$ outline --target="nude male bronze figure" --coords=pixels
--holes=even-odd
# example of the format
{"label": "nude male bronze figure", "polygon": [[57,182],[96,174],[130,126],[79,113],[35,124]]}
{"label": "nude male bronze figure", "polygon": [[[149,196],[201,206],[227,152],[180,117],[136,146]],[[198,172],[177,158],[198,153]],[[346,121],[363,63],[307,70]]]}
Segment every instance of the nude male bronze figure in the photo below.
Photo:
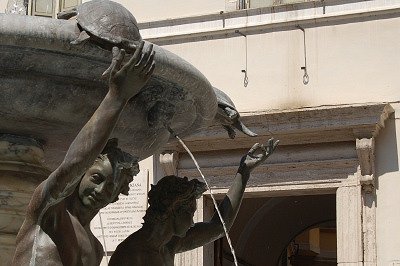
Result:
{"label": "nude male bronze figure", "polygon": [[[196,209],[196,198],[200,197],[206,189],[205,184],[195,179],[188,181],[188,179],[175,176],[166,176],[153,186],[149,193],[149,207],[144,218],[144,223],[142,228],[125,239],[117,248],[110,260],[110,266],[126,266],[130,265],[141,266],[159,266],[164,265],[173,266],[175,254],[197,248],[224,236],[223,226],[216,212],[209,222],[193,223],[193,216]],[[242,159],[233,183],[219,207],[227,228],[230,229],[237,215],[243,196],[245,188],[250,176],[250,172],[267,159],[274,151],[279,141],[270,139],[266,145],[255,144]]]}
{"label": "nude male bronze figure", "polygon": [[12,265],[19,266],[25,265],[36,266],[56,265],[72,266],[83,265],[87,266],[99,265],[103,256],[103,250],[101,244],[94,236],[90,230],[90,222],[100,209],[117,199],[119,193],[128,193],[128,184],[138,171],[137,159],[117,148],[115,141],[110,141],[106,147],[107,141],[129,99],[136,95],[149,79],[153,72],[155,65],[152,44],[143,52],[144,43],[140,42],[130,60],[124,66],[122,62],[125,56],[125,51],[116,47],[113,48],[113,67],[109,80],[109,91],[95,112],[78,134],[72,143],[63,161],[55,171],[37,187],[33,194],[27,210],[26,218],[17,237],[17,246]]}

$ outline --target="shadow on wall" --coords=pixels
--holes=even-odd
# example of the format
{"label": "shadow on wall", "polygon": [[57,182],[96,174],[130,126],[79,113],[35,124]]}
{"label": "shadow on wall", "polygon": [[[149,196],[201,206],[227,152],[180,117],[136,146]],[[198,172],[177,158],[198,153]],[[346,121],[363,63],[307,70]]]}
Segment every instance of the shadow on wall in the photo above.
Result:
{"label": "shadow on wall", "polygon": [[[395,117],[392,113],[386,121],[385,126],[381,131],[376,140],[375,145],[375,173],[377,177],[381,176],[387,173],[399,171],[399,161],[397,145],[397,137],[396,130]],[[379,190],[379,179],[378,177],[377,187]]]}

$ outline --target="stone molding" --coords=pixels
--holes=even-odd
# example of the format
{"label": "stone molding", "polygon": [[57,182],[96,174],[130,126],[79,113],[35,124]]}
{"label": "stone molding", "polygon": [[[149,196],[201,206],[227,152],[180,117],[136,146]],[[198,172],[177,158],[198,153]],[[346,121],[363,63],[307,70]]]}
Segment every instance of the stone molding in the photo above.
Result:
{"label": "stone molding", "polygon": [[[337,188],[350,183],[348,177],[364,174],[361,178],[353,178],[351,183],[356,186],[362,184],[365,189],[369,189],[373,184],[372,176],[373,168],[373,140],[368,140],[378,135],[380,130],[384,127],[384,122],[393,111],[392,107],[384,102],[375,104],[330,106],[289,110],[249,113],[243,117],[244,123],[259,136],[252,138],[238,134],[235,140],[230,140],[222,127],[215,125],[208,130],[191,136],[184,140],[189,149],[194,153],[200,164],[203,172],[216,192],[225,193],[232,181],[237,169],[237,162],[243,152],[256,142],[263,142],[272,136],[280,140],[280,148],[268,163],[255,169],[249,182],[246,195],[255,196],[275,196],[284,195],[288,192],[302,194],[335,193]],[[179,163],[174,161],[177,157],[168,152],[163,161],[169,161],[169,168],[173,170],[177,167],[178,175],[197,179],[199,175],[192,162],[176,142],[172,142],[167,146],[167,150],[173,150],[180,153]],[[287,156],[287,153],[298,153],[302,156]],[[312,148],[303,148],[313,144]],[[361,167],[358,175],[357,167]],[[163,169],[168,164],[164,162]]]}
{"label": "stone molding", "polygon": [[281,28],[295,29],[299,23],[305,27],[315,27],[316,24],[323,25],[327,23],[336,24],[345,23],[351,21],[358,21],[364,19],[397,15],[400,11],[400,5],[377,0],[373,5],[366,6],[355,3],[348,5],[345,10],[336,8],[334,4],[330,5],[331,0],[325,0],[324,3],[306,3],[300,4],[302,8],[297,7],[293,9],[293,5],[287,5],[291,8],[279,7],[267,7],[241,10],[230,12],[223,12],[179,18],[168,19],[139,23],[142,36],[147,40],[160,45],[176,43],[199,39],[209,39],[235,37],[237,36],[237,30],[246,34],[251,34],[273,30],[275,28]]}
{"label": "stone molding", "polygon": [[[256,142],[263,142],[270,137],[274,137],[280,140],[280,146],[285,145],[292,145],[335,142],[354,141],[357,139],[376,137],[379,133],[380,129],[384,127],[384,122],[394,110],[389,103],[372,103],[370,104],[365,104],[325,106],[285,110],[275,110],[255,112],[242,112],[242,121],[253,131],[259,136],[251,138],[239,132],[234,140],[228,138],[225,130],[220,126],[216,124],[204,131],[192,135],[184,139],[185,143],[192,152],[215,151],[238,149],[246,149],[251,146]],[[165,145],[165,150],[172,150],[180,152],[185,152],[178,142],[174,140]]]}
{"label": "stone molding", "polygon": [[[277,163],[261,165],[253,171],[252,176],[249,181],[248,187],[262,187],[264,191],[277,192],[280,190],[305,190],[309,189],[311,191],[318,188],[317,184],[321,184],[320,188],[326,192],[330,191],[334,193],[334,190],[340,186],[342,180],[346,179],[350,173],[353,173],[357,166],[357,160],[352,159],[333,160],[285,163]],[[202,167],[202,173],[206,176],[211,186],[220,189],[226,189],[230,186],[238,166],[206,167]],[[177,173],[181,176],[186,176],[190,178],[198,178],[199,174],[195,168],[189,169],[179,169]],[[249,188],[245,190],[250,192]]]}

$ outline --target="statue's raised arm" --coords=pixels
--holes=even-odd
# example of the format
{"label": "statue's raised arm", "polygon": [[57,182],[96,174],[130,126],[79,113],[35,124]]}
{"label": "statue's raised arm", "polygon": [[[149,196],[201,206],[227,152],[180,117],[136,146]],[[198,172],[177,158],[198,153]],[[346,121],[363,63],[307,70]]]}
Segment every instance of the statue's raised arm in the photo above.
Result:
{"label": "statue's raised arm", "polygon": [[29,206],[39,213],[70,195],[74,190],[81,177],[85,172],[93,163],[105,146],[109,137],[117,122],[121,112],[130,98],[137,94],[150,77],[155,64],[152,64],[153,53],[151,47],[142,55],[142,51],[144,42],[141,42],[138,48],[128,63],[121,67],[126,52],[115,47],[113,49],[113,69],[109,81],[109,91],[95,112],[90,119],[81,130],[71,144],[63,161],[60,165],[43,183],[43,191],[34,194],[37,206]]}
{"label": "statue's raised arm", "polygon": [[[142,228],[125,239],[117,248],[110,261],[110,266],[139,265],[174,265],[174,254],[202,246],[223,236],[224,232],[222,224],[216,212],[209,222],[193,223],[193,216],[196,209],[196,201],[206,189],[205,184],[195,179],[188,181],[188,179],[175,176],[165,176],[149,191],[149,207],[144,218],[144,223]],[[219,207],[222,216],[229,231],[237,215],[250,174],[256,167],[262,163],[273,153],[279,142],[271,139],[265,145],[256,143],[241,160],[239,168],[233,183]]]}
{"label": "statue's raised arm", "polygon": [[[249,150],[247,154],[243,156],[234,181],[223,200],[218,207],[228,230],[230,229],[235,219],[240,207],[245,189],[251,173],[256,167],[264,162],[273,152],[280,141],[274,141],[274,139],[270,139],[266,145],[257,143]],[[224,236],[223,226],[217,213],[215,212],[211,220],[208,222],[197,223],[189,229],[185,236],[181,238],[174,238],[169,244],[174,253],[184,252],[204,245],[217,239]]]}
{"label": "statue's raised arm", "polygon": [[117,199],[119,193],[128,193],[128,184],[138,172],[137,158],[121,151],[117,146],[117,140],[107,141],[129,99],[136,95],[149,79],[154,69],[154,53],[150,44],[143,53],[144,42],[140,42],[130,60],[124,66],[125,51],[116,47],[112,49],[113,55],[112,68],[109,78],[109,91],[89,120],[80,131],[70,146],[63,161],[54,172],[36,188],[29,204],[26,217],[17,237],[17,246],[12,265],[99,265],[103,254],[101,245],[89,229],[90,222],[100,209]]}

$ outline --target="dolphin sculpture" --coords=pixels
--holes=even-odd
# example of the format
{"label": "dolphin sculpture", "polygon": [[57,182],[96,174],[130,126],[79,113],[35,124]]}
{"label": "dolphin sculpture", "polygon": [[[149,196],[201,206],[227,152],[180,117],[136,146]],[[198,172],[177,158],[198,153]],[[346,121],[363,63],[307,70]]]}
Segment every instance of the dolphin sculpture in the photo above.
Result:
{"label": "dolphin sculpture", "polygon": [[242,123],[240,119],[240,115],[230,97],[222,91],[214,87],[213,87],[217,100],[218,106],[217,113],[214,120],[221,124],[228,133],[228,134],[231,139],[234,139],[236,135],[234,128],[242,132],[247,135],[253,137],[258,135],[249,129]]}

